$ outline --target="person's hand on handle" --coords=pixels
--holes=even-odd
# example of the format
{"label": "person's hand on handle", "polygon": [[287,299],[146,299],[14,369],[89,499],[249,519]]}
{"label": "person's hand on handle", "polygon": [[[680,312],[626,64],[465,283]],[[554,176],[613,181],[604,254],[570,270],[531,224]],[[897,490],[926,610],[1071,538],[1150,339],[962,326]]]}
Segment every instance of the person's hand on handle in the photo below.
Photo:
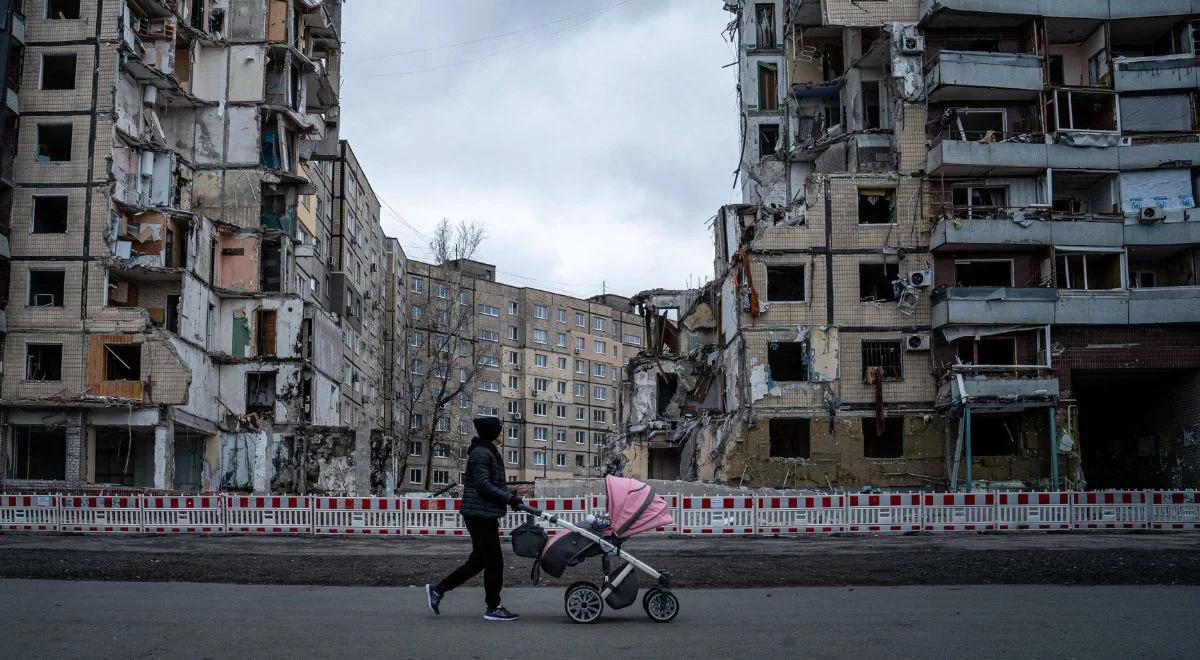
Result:
{"label": "person's hand on handle", "polygon": [[508,503],[513,511],[520,511],[520,507],[523,503],[523,499],[519,496],[514,494],[510,495]]}

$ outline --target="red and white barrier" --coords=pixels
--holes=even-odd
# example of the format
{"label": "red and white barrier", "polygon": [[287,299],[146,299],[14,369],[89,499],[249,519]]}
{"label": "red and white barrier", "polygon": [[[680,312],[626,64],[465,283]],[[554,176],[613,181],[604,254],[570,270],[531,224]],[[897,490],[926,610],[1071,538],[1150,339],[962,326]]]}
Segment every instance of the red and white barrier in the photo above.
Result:
{"label": "red and white barrier", "polygon": [[1071,494],[1064,492],[1003,492],[996,495],[996,528],[1000,530],[1067,530],[1071,528]]}
{"label": "red and white barrier", "polygon": [[917,493],[894,493],[890,494],[848,494],[847,508],[848,514],[846,532],[909,532],[922,530],[923,521],[921,495]]}
{"label": "red and white barrier", "polygon": [[225,532],[223,502],[220,496],[141,496],[143,530],[147,533],[221,533]]}
{"label": "red and white barrier", "polygon": [[690,497],[684,496],[681,501],[676,520],[680,533],[684,535],[734,534],[739,535],[752,535],[757,533],[755,526],[755,497]]}
{"label": "red and white barrier", "polygon": [[1195,530],[1200,529],[1200,491],[1157,491],[1152,493],[1152,499],[1150,517],[1150,528],[1157,530]]}
{"label": "red and white barrier", "polygon": [[924,531],[987,531],[996,529],[996,495],[992,493],[941,493],[923,495]]}
{"label": "red and white barrier", "polygon": [[409,536],[468,536],[459,513],[460,500],[452,498],[414,498],[405,500],[404,533]]}
{"label": "red and white barrier", "polygon": [[66,532],[93,533],[139,533],[143,531],[142,524],[141,497],[136,495],[129,496],[66,496],[61,499],[60,530]]}
{"label": "red and white barrier", "polygon": [[799,534],[830,534],[844,531],[847,523],[847,514],[844,495],[823,495],[816,496],[782,497],[758,497],[757,502],[757,523],[758,533],[766,535]]}
{"label": "red and white barrier", "polygon": [[1083,492],[1073,493],[1072,506],[1072,529],[1148,529],[1147,500],[1143,491],[1117,491],[1115,492]]}
{"label": "red and white barrier", "polygon": [[[584,525],[586,516],[593,511],[589,506],[589,498],[533,498],[525,500],[525,504],[536,509],[555,515],[561,519],[576,525]],[[500,522],[501,535],[505,536],[526,520],[528,514],[510,511]],[[546,531],[549,537],[566,531],[562,529],[543,522],[539,521]]]}
{"label": "red and white barrier", "polygon": [[398,497],[313,497],[313,534],[326,535],[373,535],[380,536],[404,534],[405,499]]}
{"label": "red and white barrier", "polygon": [[59,531],[60,511],[60,497],[56,495],[0,495],[0,531]]}
{"label": "red and white barrier", "polygon": [[224,500],[226,528],[230,533],[251,534],[310,534],[312,530],[312,498],[308,496],[262,496],[228,495]]}

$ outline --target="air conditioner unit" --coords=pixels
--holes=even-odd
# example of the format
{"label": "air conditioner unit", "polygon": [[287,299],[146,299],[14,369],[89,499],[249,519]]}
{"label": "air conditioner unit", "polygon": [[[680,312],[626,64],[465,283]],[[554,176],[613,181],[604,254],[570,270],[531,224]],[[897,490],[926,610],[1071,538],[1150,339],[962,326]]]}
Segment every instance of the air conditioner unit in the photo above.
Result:
{"label": "air conditioner unit", "polygon": [[905,347],[907,351],[926,351],[931,349],[931,338],[929,334],[919,333],[906,336]]}
{"label": "air conditioner unit", "polygon": [[1156,206],[1143,207],[1139,212],[1139,223],[1147,225],[1162,221],[1165,217],[1165,212],[1160,208]]}
{"label": "air conditioner unit", "polygon": [[515,413],[511,413],[511,418],[518,421],[523,419],[522,413],[517,412]]}
{"label": "air conditioner unit", "polygon": [[1200,208],[1188,208],[1184,210],[1184,217],[1185,221],[1200,221]]}
{"label": "air conditioner unit", "polygon": [[907,34],[902,37],[902,46],[901,51],[905,54],[923,54],[925,50],[925,43],[922,35],[909,35]]}
{"label": "air conditioner unit", "polygon": [[911,271],[909,277],[909,282],[911,286],[922,288],[931,287],[933,284],[933,274],[932,270]]}
{"label": "air conditioner unit", "polygon": [[576,354],[581,354],[583,351],[583,349],[581,348],[575,348],[574,350]]}

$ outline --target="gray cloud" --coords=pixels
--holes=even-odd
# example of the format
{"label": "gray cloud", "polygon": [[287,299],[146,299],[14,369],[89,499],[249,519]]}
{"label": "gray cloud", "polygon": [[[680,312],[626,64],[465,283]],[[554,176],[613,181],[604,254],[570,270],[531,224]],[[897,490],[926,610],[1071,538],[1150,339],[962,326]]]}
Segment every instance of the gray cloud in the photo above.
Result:
{"label": "gray cloud", "polygon": [[[655,286],[679,287],[712,274],[712,251],[707,219],[734,195],[730,188],[738,141],[734,68],[721,69],[736,56],[719,35],[729,16],[715,0],[633,0],[612,9],[477,43],[380,59],[385,54],[438,47],[541,24],[611,5],[615,0],[560,2],[457,0],[406,0],[398,12],[394,0],[356,0],[344,6],[343,136],[351,142],[378,194],[424,234],[442,217],[482,222],[489,232],[479,258],[497,264],[502,280],[587,296],[598,291],[603,280],[611,291],[627,294]],[[399,238],[410,256],[423,259],[422,238],[384,212],[385,231]]]}

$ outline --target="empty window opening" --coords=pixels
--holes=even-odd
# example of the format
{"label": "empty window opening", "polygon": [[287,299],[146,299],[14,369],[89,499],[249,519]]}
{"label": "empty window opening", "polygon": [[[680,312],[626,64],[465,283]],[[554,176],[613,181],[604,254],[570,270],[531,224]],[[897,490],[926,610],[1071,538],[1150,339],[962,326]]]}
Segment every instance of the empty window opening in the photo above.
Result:
{"label": "empty window opening", "polygon": [[1065,84],[1065,74],[1064,57],[1061,55],[1049,55],[1048,65],[1049,73],[1049,81],[1051,86],[1061,86]]}
{"label": "empty window opening", "polygon": [[1056,258],[1056,276],[1058,288],[1065,289],[1090,290],[1117,289],[1122,287],[1121,270],[1121,255],[1117,253],[1057,253]]}
{"label": "empty window opening", "polygon": [[998,210],[1002,209],[1008,205],[1007,187],[999,186],[961,186],[952,189],[952,202],[956,212],[956,217],[993,217]]}
{"label": "empty window opening", "polygon": [[665,413],[671,402],[677,392],[679,382],[677,374],[672,374],[660,373],[657,377],[657,412],[661,415]]}
{"label": "empty window opening", "polygon": [[273,310],[259,309],[257,313],[256,326],[257,330],[256,343],[256,351],[259,356],[276,356],[276,328],[277,312]]}
{"label": "empty window opening", "polygon": [[954,343],[957,358],[964,364],[996,366],[1017,364],[1016,351],[1016,339],[1011,337],[985,337],[977,339],[971,338],[960,339]]}
{"label": "empty window opening", "polygon": [[862,418],[862,429],[864,440],[864,458],[898,458],[903,456],[903,441],[904,419],[900,417],[884,417],[882,429],[878,428],[877,421],[874,417]]}
{"label": "empty window opening", "polygon": [[810,458],[810,420],[797,418],[777,418],[769,420],[769,430],[770,458]]}
{"label": "empty window opening", "polygon": [[858,224],[892,224],[894,220],[894,189],[859,189],[858,194]]}
{"label": "empty window opening", "polygon": [[767,266],[767,299],[771,302],[802,302],[806,300],[806,293],[805,270],[804,266]]}
{"label": "empty window opening", "polygon": [[885,301],[893,301],[898,300],[894,284],[899,278],[899,264],[859,264],[860,300],[864,302]]}
{"label": "empty window opening", "polygon": [[76,88],[76,54],[44,54],[42,57],[41,90],[71,90]]}
{"label": "empty window opening", "polygon": [[46,7],[46,19],[61,20],[80,19],[80,0],[47,0]]}
{"label": "empty window opening", "polygon": [[12,479],[51,480],[64,480],[66,464],[66,429],[24,426],[13,426],[7,454],[8,458],[6,476]]}
{"label": "empty window opening", "polygon": [[956,286],[967,287],[1014,287],[1013,261],[1009,260],[955,260],[955,280]]}
{"label": "empty window opening", "polygon": [[898,340],[863,340],[861,348],[862,366],[862,374],[865,381],[869,371],[874,368],[878,368],[884,380],[899,380],[903,378],[902,359],[902,342]]}
{"label": "empty window opening", "polygon": [[62,346],[58,344],[28,344],[26,348],[26,379],[33,381],[60,381],[62,372]]}
{"label": "empty window opening", "polygon": [[808,347],[806,342],[770,342],[768,346],[768,364],[772,381],[808,381]]}
{"label": "empty window opening", "polygon": [[756,3],[755,8],[756,36],[756,46],[759,48],[774,48],[777,44],[775,33],[775,22],[774,5],[770,3]]}
{"label": "empty window opening", "polygon": [[69,124],[38,124],[37,129],[37,151],[36,160],[43,162],[55,162],[70,161],[72,152],[72,134],[73,126]]}
{"label": "empty window opening", "polygon": [[35,196],[33,200],[33,215],[31,231],[35,234],[54,233],[65,233],[67,228],[68,196]]}
{"label": "empty window opening", "polygon": [[758,134],[760,157],[766,157],[776,155],[780,133],[779,130],[779,124],[771,123],[758,124]]}
{"label": "empty window opening", "polygon": [[758,74],[758,97],[760,110],[778,110],[778,95],[777,66],[772,63],[759,62],[757,70]]}
{"label": "empty window opening", "polygon": [[154,435],[152,431],[131,429],[123,427],[97,427],[95,435],[95,483],[135,487],[147,487],[153,485],[154,462]]}
{"label": "empty window opening", "polygon": [[866,129],[877,129],[882,128],[881,119],[881,112],[880,85],[878,81],[862,81],[861,90],[863,102],[863,127]]}
{"label": "empty window opening", "polygon": [[105,362],[105,381],[141,381],[141,344],[104,344]]}
{"label": "empty window opening", "polygon": [[280,292],[283,280],[281,269],[281,249],[279,240],[263,240],[261,251],[261,279],[260,283],[262,292]]}
{"label": "empty window opening", "polygon": [[1011,415],[973,413],[971,417],[971,448],[972,456],[1009,456],[1018,454],[1021,416]]}
{"label": "empty window opening", "polygon": [[169,332],[179,333],[179,307],[181,299],[181,295],[166,295],[166,306],[164,314],[164,326]]}
{"label": "empty window opening", "polygon": [[954,114],[954,121],[952,125],[952,135],[957,139],[965,141],[977,141],[990,142],[994,140],[999,140],[1005,137],[1007,119],[1004,109],[978,109],[956,108]]}
{"label": "empty window opening", "polygon": [[959,32],[945,35],[943,49],[951,51],[988,52],[1000,52],[1003,35],[999,33],[980,33]]}
{"label": "empty window opening", "polygon": [[29,275],[29,288],[28,305],[35,307],[62,307],[64,299],[65,277],[65,271],[59,270],[54,271],[48,270],[30,270]]}
{"label": "empty window opening", "polygon": [[246,373],[246,412],[262,412],[269,413],[274,410],[276,389],[276,374],[272,372],[264,372],[260,373]]}

